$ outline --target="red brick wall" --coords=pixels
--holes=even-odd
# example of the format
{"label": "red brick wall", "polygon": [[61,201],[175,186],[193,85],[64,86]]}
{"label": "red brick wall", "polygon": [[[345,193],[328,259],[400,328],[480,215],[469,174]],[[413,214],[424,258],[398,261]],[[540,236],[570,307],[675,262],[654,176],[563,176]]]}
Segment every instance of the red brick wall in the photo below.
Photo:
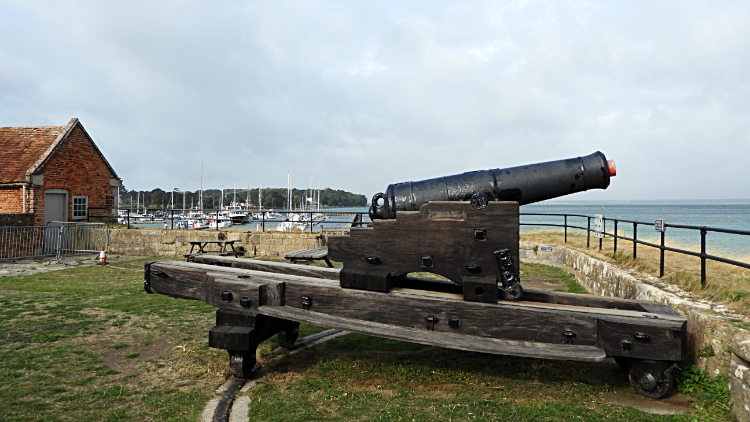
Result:
{"label": "red brick wall", "polygon": [[88,196],[88,204],[89,208],[106,207],[110,210],[91,210],[91,215],[111,213],[111,209],[114,205],[114,198],[109,183],[110,179],[115,177],[110,171],[80,126],[76,126],[42,170],[44,186],[34,188],[33,197],[36,217],[35,224],[44,225],[44,191],[50,189],[64,189],[68,191],[68,219],[73,222],[72,197],[78,195]]}
{"label": "red brick wall", "polygon": [[0,187],[0,213],[21,213],[23,210],[23,204],[22,200],[23,188],[20,186],[16,187]]}

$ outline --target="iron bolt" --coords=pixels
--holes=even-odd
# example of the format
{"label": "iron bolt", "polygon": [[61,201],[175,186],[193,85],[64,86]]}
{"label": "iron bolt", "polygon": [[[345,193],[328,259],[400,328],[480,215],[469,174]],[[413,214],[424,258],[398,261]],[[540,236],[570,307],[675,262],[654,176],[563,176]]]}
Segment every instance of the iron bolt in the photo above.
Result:
{"label": "iron bolt", "polygon": [[438,322],[439,321],[436,317],[432,316],[428,316],[424,319],[427,321],[427,329],[430,330],[434,330],[434,324]]}
{"label": "iron bolt", "polygon": [[459,328],[461,324],[461,321],[459,317],[457,316],[451,316],[449,319],[448,324],[450,328]]}

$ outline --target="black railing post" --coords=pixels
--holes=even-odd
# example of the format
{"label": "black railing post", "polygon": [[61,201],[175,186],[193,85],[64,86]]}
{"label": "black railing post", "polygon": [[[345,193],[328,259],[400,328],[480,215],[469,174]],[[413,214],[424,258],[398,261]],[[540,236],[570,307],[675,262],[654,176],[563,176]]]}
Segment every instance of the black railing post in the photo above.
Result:
{"label": "black railing post", "polygon": [[591,230],[590,229],[591,217],[587,216],[587,249],[590,248],[590,234]]}
{"label": "black railing post", "polygon": [[130,210],[128,209],[127,211],[126,209],[127,213],[126,217],[127,221],[127,228],[130,229]]}
{"label": "black railing post", "polygon": [[309,218],[310,224],[310,233],[314,232],[313,231],[312,226],[313,220],[313,216],[312,212],[309,213],[310,219]]}
{"label": "black railing post", "polygon": [[567,232],[568,234],[567,227],[567,215],[568,214],[564,215],[564,229],[565,237],[564,235],[565,241],[566,244],[567,242]]}
{"label": "black railing post", "polygon": [[701,229],[701,284],[702,288],[706,288],[706,234],[707,232],[706,227],[702,227]]}
{"label": "black railing post", "polygon": [[599,239],[599,250],[602,251],[602,246],[603,242],[604,234],[606,231],[606,221],[603,217],[602,219],[602,229],[601,236]]}
{"label": "black railing post", "polygon": [[614,253],[618,252],[617,251],[618,231],[618,220],[614,220]]}
{"label": "black railing post", "polygon": [[171,228],[173,231],[174,227],[174,209],[172,209],[171,212],[171,219],[170,217],[171,223]]}
{"label": "black railing post", "polygon": [[218,219],[219,215],[219,211],[217,211],[216,214],[216,220],[215,220],[217,228],[217,231],[219,231],[219,221]]}
{"label": "black railing post", "polygon": [[633,259],[637,259],[637,223],[633,223]]}
{"label": "black railing post", "polygon": [[665,231],[666,227],[662,227],[660,246],[661,244],[660,251],[660,277],[661,279],[664,275],[664,257],[665,253],[664,249],[665,245]]}

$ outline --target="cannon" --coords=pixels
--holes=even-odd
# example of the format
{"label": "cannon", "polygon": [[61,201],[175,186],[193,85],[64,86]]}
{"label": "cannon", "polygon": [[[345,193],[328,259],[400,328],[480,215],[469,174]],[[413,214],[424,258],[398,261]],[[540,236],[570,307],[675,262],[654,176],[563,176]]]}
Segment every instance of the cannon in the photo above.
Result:
{"label": "cannon", "polygon": [[[165,260],[145,263],[144,288],[147,292],[203,301],[216,307],[216,326],[209,331],[209,347],[227,350],[234,376],[249,379],[256,368],[256,347],[276,333],[282,347],[294,348],[300,322],[392,339],[468,351],[535,358],[598,362],[612,356],[619,364],[630,367],[631,385],[641,394],[655,399],[664,396],[673,384],[673,368],[687,356],[687,319],[661,303],[521,288],[519,278],[518,205],[594,188],[606,188],[616,171],[600,152],[585,157],[500,170],[491,170],[391,186],[373,199],[373,226],[350,229],[350,235],[328,237],[329,258],[343,263],[343,268],[325,268],[201,254],[187,256],[188,262]],[[440,281],[410,274],[424,272],[439,274],[449,279]]]}
{"label": "cannon", "polygon": [[615,161],[607,160],[603,153],[597,152],[587,156],[502,169],[476,171],[415,182],[406,182],[389,185],[385,192],[374,195],[369,213],[371,219],[394,219],[398,211],[418,211],[423,204],[432,201],[470,201],[474,208],[483,209],[489,201],[516,201],[520,206],[592,189],[606,189],[610,183],[610,177],[616,175]]}
{"label": "cannon", "polygon": [[373,196],[369,213],[373,222],[372,227],[350,229],[350,236],[329,236],[329,258],[344,262],[340,277],[341,287],[386,292],[403,284],[404,277],[410,273],[427,272],[441,275],[462,286],[465,300],[494,303],[500,298],[517,301],[522,295],[518,264],[519,206],[591,189],[606,189],[616,172],[614,162],[607,160],[603,153],[596,152],[587,156],[502,169],[478,171],[414,182],[406,182],[389,185],[386,191]]}

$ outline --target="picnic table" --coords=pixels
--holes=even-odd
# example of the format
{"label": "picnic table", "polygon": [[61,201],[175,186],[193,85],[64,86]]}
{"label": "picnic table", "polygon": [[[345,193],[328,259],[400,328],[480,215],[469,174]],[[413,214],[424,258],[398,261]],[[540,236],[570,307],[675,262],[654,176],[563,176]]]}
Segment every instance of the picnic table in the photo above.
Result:
{"label": "picnic table", "polygon": [[[324,260],[330,269],[334,267],[328,257],[328,248],[319,248],[317,249],[304,249],[291,252],[282,255],[283,258],[291,260],[289,261],[295,264],[300,263],[309,265],[313,265],[315,260]],[[302,261],[304,262],[297,262]]]}
{"label": "picnic table", "polygon": [[[200,253],[217,252],[215,251],[206,251],[205,249],[207,245],[212,244],[217,244],[220,248],[218,252],[223,255],[233,255],[236,257],[244,253],[240,251],[235,250],[234,246],[235,240],[202,240],[200,241],[190,241],[191,248],[189,253],[192,254],[195,247],[197,246],[199,250],[195,253]],[[227,247],[231,247],[231,252],[227,252]]]}

